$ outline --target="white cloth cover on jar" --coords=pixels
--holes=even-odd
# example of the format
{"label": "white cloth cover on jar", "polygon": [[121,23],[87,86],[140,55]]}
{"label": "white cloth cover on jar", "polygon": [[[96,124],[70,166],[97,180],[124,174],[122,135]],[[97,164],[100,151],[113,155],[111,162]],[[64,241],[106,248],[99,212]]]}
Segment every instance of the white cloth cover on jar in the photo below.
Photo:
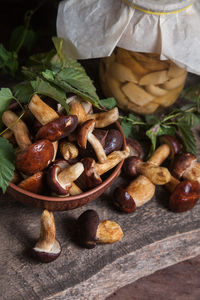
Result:
{"label": "white cloth cover on jar", "polygon": [[77,59],[81,59],[96,58],[110,56],[116,46],[124,48],[128,50],[139,52],[159,53],[161,59],[170,59],[179,66],[190,72],[195,73],[200,75],[200,57],[199,53],[200,45],[200,0],[118,0],[64,0],[59,5],[57,20],[57,35],[64,39],[64,50],[69,57]]}

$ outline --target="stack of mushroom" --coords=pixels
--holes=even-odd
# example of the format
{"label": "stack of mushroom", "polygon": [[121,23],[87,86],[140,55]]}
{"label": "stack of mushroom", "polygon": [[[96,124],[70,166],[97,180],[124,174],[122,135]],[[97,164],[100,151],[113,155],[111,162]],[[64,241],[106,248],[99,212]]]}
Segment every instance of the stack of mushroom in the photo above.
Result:
{"label": "stack of mushroom", "polygon": [[[28,106],[29,122],[30,123],[29,129],[24,121],[20,120],[17,114],[12,109],[5,111],[2,117],[3,122],[11,131],[15,139],[14,144],[17,144],[15,164],[17,177],[16,175],[12,181],[20,187],[33,193],[49,195],[48,190],[51,190],[50,195],[63,196],[76,195],[88,190],[100,184],[102,181],[101,175],[107,172],[115,166],[129,155],[128,149],[121,151],[123,140],[121,133],[117,129],[109,128],[110,125],[117,121],[119,114],[117,108],[105,112],[93,113],[91,104],[84,101],[78,96],[71,96],[68,100],[71,115],[67,115],[60,105],[56,105],[56,111],[36,94],[32,98]],[[48,188],[44,189],[45,186],[44,182],[48,184]]]}

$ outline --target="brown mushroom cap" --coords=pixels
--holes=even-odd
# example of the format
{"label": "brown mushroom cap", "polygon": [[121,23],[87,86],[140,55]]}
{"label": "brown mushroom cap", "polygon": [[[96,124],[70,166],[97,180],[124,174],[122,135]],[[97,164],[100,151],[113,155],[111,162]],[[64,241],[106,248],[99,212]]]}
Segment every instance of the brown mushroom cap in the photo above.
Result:
{"label": "brown mushroom cap", "polygon": [[182,147],[182,146],[177,139],[173,136],[166,134],[159,137],[159,139],[160,143],[163,144],[167,144],[170,148],[170,155],[169,159],[172,160],[177,153],[179,153]]}
{"label": "brown mushroom cap", "polygon": [[115,129],[110,129],[108,132],[107,136],[105,140],[105,144],[104,148],[106,155],[114,151],[120,150],[123,144],[123,139],[122,135],[119,130]]}
{"label": "brown mushroom cap", "polygon": [[137,140],[130,138],[126,138],[126,143],[130,150],[130,156],[137,156],[141,158],[142,160],[144,157],[144,153],[143,149],[141,145]]}
{"label": "brown mushroom cap", "polygon": [[95,125],[95,120],[90,119],[92,120],[87,120],[87,121],[83,123],[79,130],[77,134],[77,142],[80,147],[86,149],[87,143],[87,141],[89,133],[92,133],[94,129]]}
{"label": "brown mushroom cap", "polygon": [[41,194],[42,191],[44,186],[44,173],[42,172],[38,172],[20,182],[18,185],[21,188],[28,191],[33,192],[31,193]]}
{"label": "brown mushroom cap", "polygon": [[85,212],[80,215],[77,221],[78,228],[80,241],[82,244],[84,246],[91,249],[92,247],[93,249],[96,245],[96,236],[97,230],[99,223],[99,217],[96,211],[92,210],[86,210]]}
{"label": "brown mushroom cap", "polygon": [[122,169],[123,169],[123,173],[127,176],[131,177],[135,177],[137,174],[137,170],[136,168],[137,164],[142,162],[142,161],[139,157],[135,156],[131,156],[126,159],[125,159]]}
{"label": "brown mushroom cap", "polygon": [[79,187],[80,185],[81,189],[85,190],[85,191],[95,187],[102,183],[102,180],[100,176],[96,171],[95,169],[95,165],[96,163],[94,159],[90,157],[86,157],[81,160],[84,166],[84,171],[79,177],[77,182]]}
{"label": "brown mushroom cap", "polygon": [[52,191],[58,195],[69,195],[69,190],[71,186],[71,183],[64,184],[60,183],[58,179],[58,175],[62,170],[68,166],[69,166],[69,163],[67,161],[63,160],[58,160],[60,161],[56,161],[49,169],[47,175],[47,183],[51,190]]}
{"label": "brown mushroom cap", "polygon": [[136,204],[134,200],[130,194],[121,187],[117,187],[114,191],[113,196],[113,201],[116,206],[121,210],[124,212],[129,213],[134,212],[136,209]]}
{"label": "brown mushroom cap", "polygon": [[184,172],[192,165],[192,163],[196,161],[196,156],[191,153],[183,153],[179,155],[174,159],[174,160],[172,168],[172,174],[178,179],[182,177]]}
{"label": "brown mushroom cap", "polygon": [[27,175],[32,175],[46,168],[51,162],[54,156],[54,149],[53,145],[49,140],[43,139],[31,145],[25,150],[17,154],[15,162],[16,169]]}
{"label": "brown mushroom cap", "polygon": [[177,185],[173,193],[171,194],[169,202],[169,206],[172,211],[179,212],[184,212],[193,208],[197,201],[200,197],[200,184],[197,182],[191,182],[187,180],[184,180]]}
{"label": "brown mushroom cap", "polygon": [[51,141],[55,141],[65,137],[75,130],[78,124],[78,120],[77,116],[73,115],[65,116],[63,115],[59,117],[59,118],[52,121],[41,127],[38,131],[36,135],[36,139],[47,139]]}

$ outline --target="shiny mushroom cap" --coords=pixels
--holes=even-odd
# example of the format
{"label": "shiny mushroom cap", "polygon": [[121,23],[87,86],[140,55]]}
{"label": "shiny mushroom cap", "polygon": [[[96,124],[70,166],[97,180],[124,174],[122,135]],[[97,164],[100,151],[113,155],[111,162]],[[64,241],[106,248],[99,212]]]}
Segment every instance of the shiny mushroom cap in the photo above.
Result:
{"label": "shiny mushroom cap", "polygon": [[172,168],[172,172],[175,177],[179,179],[180,178],[181,178],[183,174],[192,164],[194,162],[197,160],[195,156],[191,153],[187,152],[189,153],[183,153],[177,156],[174,160]]}
{"label": "shiny mushroom cap", "polygon": [[73,115],[65,116],[63,115],[58,118],[52,121],[41,127],[38,131],[36,135],[36,139],[43,139],[43,138],[47,139],[51,141],[55,141],[65,137],[67,136],[75,130],[78,124],[78,120],[77,116]]}
{"label": "shiny mushroom cap", "polygon": [[44,169],[52,162],[54,155],[54,149],[53,144],[49,140],[43,139],[31,145],[25,150],[17,154],[15,162],[16,169],[27,175],[32,175]]}

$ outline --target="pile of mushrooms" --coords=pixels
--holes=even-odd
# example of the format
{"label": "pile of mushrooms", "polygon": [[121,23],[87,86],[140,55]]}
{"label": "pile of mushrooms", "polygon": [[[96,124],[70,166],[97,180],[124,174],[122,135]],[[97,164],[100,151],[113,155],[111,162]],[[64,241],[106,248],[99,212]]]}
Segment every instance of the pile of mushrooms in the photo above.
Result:
{"label": "pile of mushrooms", "polygon": [[[145,162],[142,161],[137,147],[133,147],[136,151],[130,151],[130,155],[125,161],[123,165],[123,173],[127,178],[131,178],[129,185],[125,187],[118,187],[114,190],[113,199],[114,204],[121,210],[127,213],[135,212],[136,208],[141,206],[152,199],[155,193],[156,185],[163,185],[171,194],[169,198],[169,208],[175,212],[184,212],[193,208],[200,196],[200,164],[192,153],[184,153],[180,144],[177,139],[169,135],[164,135],[160,137],[160,145],[149,159]],[[160,166],[164,161],[166,165],[166,159],[168,162],[168,168]]]}
{"label": "pile of mushrooms", "polygon": [[[25,119],[19,119],[19,113],[15,106],[4,112],[2,116],[2,120],[5,126],[9,128],[10,134],[8,135],[10,140],[14,137],[15,153],[16,153],[15,164],[16,170],[13,182],[23,189],[39,194],[58,196],[60,197],[79,194],[101,184],[102,180],[102,175],[106,173],[129,155],[129,149],[122,151],[123,142],[123,138],[119,130],[110,127],[110,125],[117,121],[119,113],[116,107],[108,111],[98,112],[94,113],[92,105],[75,95],[68,98],[68,102],[70,111],[70,115],[59,105],[48,105],[51,101],[43,101],[36,93],[32,98],[28,106],[28,123]],[[47,182],[48,188],[44,189]],[[48,189],[52,191],[48,194]]]}

